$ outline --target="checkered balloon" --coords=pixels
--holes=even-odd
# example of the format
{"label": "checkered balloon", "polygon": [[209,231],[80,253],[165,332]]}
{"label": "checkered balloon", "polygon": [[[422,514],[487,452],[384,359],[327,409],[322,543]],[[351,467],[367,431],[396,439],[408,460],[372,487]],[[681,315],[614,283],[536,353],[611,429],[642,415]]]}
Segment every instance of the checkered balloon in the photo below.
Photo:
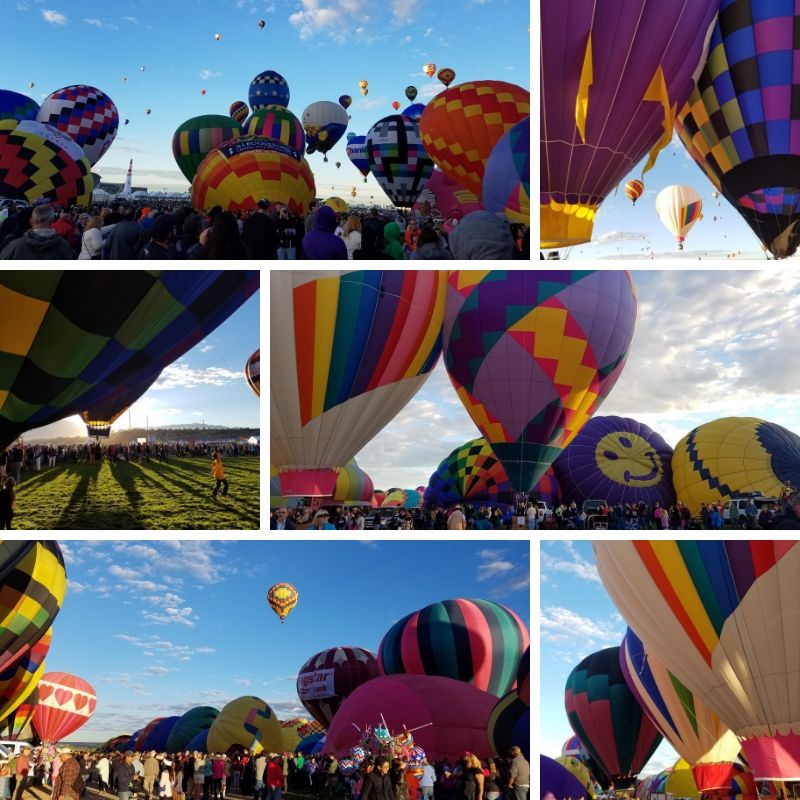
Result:
{"label": "checkered balloon", "polygon": [[275,105],[285,107],[289,105],[290,92],[287,81],[278,73],[272,70],[266,70],[258,75],[252,80],[249,90],[249,105],[254,112],[269,105]]}
{"label": "checkered balloon", "polygon": [[97,88],[85,85],[74,85],[57,90],[44,100],[37,116],[39,122],[46,123],[67,134],[81,147],[85,156],[92,165],[96,164],[109,148],[114,140],[119,128],[119,115],[116,106],[108,96]]}
{"label": "checkered balloon", "polygon": [[399,207],[411,207],[424,187],[433,170],[434,164],[427,154],[420,138],[419,125],[412,120],[398,114],[386,117],[378,121],[368,132],[365,143],[370,170],[393,203]]}

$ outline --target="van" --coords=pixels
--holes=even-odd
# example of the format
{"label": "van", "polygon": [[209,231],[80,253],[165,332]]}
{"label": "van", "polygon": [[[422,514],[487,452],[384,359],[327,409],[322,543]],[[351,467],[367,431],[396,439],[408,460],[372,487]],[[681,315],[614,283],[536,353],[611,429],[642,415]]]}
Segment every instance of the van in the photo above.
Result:
{"label": "van", "polygon": [[19,755],[24,747],[33,749],[33,745],[29,742],[24,741],[0,740],[0,753],[2,753],[3,757],[7,757],[11,755],[15,757]]}
{"label": "van", "polygon": [[726,525],[730,525],[730,508],[735,505],[738,509],[739,513],[739,525],[743,525],[741,521],[745,518],[745,509],[749,500],[753,500],[759,513],[764,506],[770,506],[779,511],[781,504],[780,498],[775,497],[769,497],[759,494],[754,495],[732,498],[725,503],[723,510],[724,521]]}

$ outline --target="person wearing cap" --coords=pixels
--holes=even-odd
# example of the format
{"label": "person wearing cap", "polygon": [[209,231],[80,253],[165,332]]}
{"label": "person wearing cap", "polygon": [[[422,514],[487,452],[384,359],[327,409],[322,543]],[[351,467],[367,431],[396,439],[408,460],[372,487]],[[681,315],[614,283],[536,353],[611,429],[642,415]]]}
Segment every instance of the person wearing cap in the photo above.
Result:
{"label": "person wearing cap", "polygon": [[276,224],[269,215],[270,202],[266,199],[258,200],[256,211],[245,220],[242,232],[242,242],[248,254],[248,258],[252,260],[277,260],[277,252],[280,242]]}
{"label": "person wearing cap", "polygon": [[521,748],[517,746],[513,746],[510,750],[509,774],[508,787],[512,792],[515,800],[529,800],[530,780],[530,766],[528,761],[523,757]]}
{"label": "person wearing cap", "polygon": [[322,205],[316,213],[314,229],[305,234],[302,242],[303,260],[348,260],[347,248],[343,240],[334,233],[337,226],[336,214],[330,206]]}
{"label": "person wearing cap", "polygon": [[62,763],[53,785],[52,800],[78,800],[85,786],[81,776],[81,764],[73,755],[70,747],[64,747],[59,749],[58,753]]}
{"label": "person wearing cap", "polygon": [[35,206],[30,218],[30,229],[25,232],[22,237],[14,240],[0,252],[0,260],[71,260],[74,256],[71,248],[64,239],[60,237],[53,228],[54,210],[50,204]]}
{"label": "person wearing cap", "polygon": [[326,509],[321,509],[316,512],[312,521],[311,528],[318,530],[336,530],[335,526],[329,522],[329,513]]}

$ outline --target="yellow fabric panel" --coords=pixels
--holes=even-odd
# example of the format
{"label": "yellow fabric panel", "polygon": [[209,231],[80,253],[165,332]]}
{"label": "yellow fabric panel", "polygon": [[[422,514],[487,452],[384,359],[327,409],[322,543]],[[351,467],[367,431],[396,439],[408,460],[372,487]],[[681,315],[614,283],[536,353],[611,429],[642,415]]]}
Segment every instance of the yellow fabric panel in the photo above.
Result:
{"label": "yellow fabric panel", "polygon": [[0,351],[22,356],[27,354],[35,338],[42,320],[49,307],[49,302],[26,296],[0,285],[0,307],[3,311],[0,315]]}

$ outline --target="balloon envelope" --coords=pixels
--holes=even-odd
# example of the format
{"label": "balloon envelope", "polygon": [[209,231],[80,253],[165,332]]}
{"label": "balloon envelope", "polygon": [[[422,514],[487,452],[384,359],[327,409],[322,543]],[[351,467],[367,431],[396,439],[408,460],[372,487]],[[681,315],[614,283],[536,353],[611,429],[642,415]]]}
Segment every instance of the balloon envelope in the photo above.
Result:
{"label": "balloon envelope", "polygon": [[680,248],[688,232],[701,217],[702,205],[702,200],[700,196],[692,187],[684,185],[671,185],[660,191],[656,198],[656,210],[661,221],[670,233],[675,236]]}
{"label": "balloon envelope", "polygon": [[250,357],[246,363],[245,368],[245,377],[250,387],[257,396],[260,396],[260,347]]}
{"label": "balloon envelope", "polygon": [[483,206],[474,193],[457,183],[440,170],[434,170],[421,193],[418,197],[413,210],[425,216],[434,216],[438,214],[447,221],[455,219],[460,221],[463,217],[474,211],[483,210]]}
{"label": "balloon envelope", "polygon": [[311,154],[317,151],[324,153],[328,153],[344,134],[348,123],[348,116],[340,104],[327,101],[318,101],[311,104],[302,112],[302,124],[306,134],[307,153]]}
{"label": "balloon envelope", "polygon": [[[38,698],[36,691],[38,683],[44,673],[45,661],[52,639],[52,629],[48,629],[29,650],[23,653],[0,672],[0,719],[5,727],[7,718],[11,715],[23,704],[27,704],[29,711],[18,721],[17,730],[24,726],[32,715],[32,706],[28,701],[31,696]],[[14,723],[9,723],[13,733]]]}
{"label": "balloon envelope", "polygon": [[540,792],[541,800],[548,798],[555,798],[555,800],[578,800],[590,795],[584,784],[556,760],[540,754]]}
{"label": "balloon envelope", "polygon": [[174,158],[181,171],[191,184],[200,165],[212,151],[226,142],[239,139],[241,135],[241,125],[229,116],[211,114],[191,118],[180,125],[173,135],[172,146]]}
{"label": "balloon envelope", "polygon": [[361,174],[365,177],[370,174],[369,161],[367,156],[366,143],[366,136],[360,135],[353,135],[351,138],[349,135],[346,151],[348,157]]}
{"label": "balloon envelope", "polygon": [[306,139],[302,124],[288,109],[278,106],[267,106],[254,112],[244,125],[244,134],[261,136],[281,142],[289,147],[300,159],[306,146]]}
{"label": "balloon envelope", "polygon": [[288,615],[293,610],[297,603],[299,598],[299,594],[296,588],[292,584],[286,583],[278,583],[273,585],[268,589],[267,596],[267,601],[272,610],[279,616],[282,623]]}
{"label": "balloon envelope", "polygon": [[620,271],[572,272],[506,270],[502,271],[454,271],[450,274],[443,334],[446,367],[451,380],[466,409],[502,463],[515,491],[530,492],[565,446],[569,444],[611,390],[625,364],[636,320],[636,298],[629,274]]}
{"label": "balloon envelope", "polygon": [[272,70],[266,70],[258,75],[252,80],[249,90],[249,104],[254,112],[268,105],[288,106],[290,95],[289,87],[284,77]]}
{"label": "balloon envelope", "polygon": [[498,697],[515,688],[517,667],[521,656],[529,644],[528,630],[521,619],[510,609],[487,600],[458,598],[429,605],[408,615],[393,625],[384,636],[379,647],[378,661],[381,674],[416,674],[437,675],[469,683]]}
{"label": "balloon envelope", "polygon": [[490,153],[483,178],[483,202],[486,210],[503,213],[509,221],[530,225],[530,118],[528,117],[515,125],[501,137]]}
{"label": "balloon envelope", "polygon": [[89,683],[77,676],[61,672],[44,673],[38,684],[38,694],[39,700],[33,714],[33,725],[43,742],[55,743],[64,739],[87,722],[94,712],[97,701],[95,690]]}
{"label": "balloon envelope", "polygon": [[0,120],[12,120],[16,121],[31,120],[35,120],[39,110],[39,105],[31,98],[19,93],[9,90],[0,90]]}
{"label": "balloon envelope", "polygon": [[345,698],[354,692],[358,687],[379,675],[378,663],[375,655],[369,651],[357,647],[343,646],[325,650],[313,655],[300,669],[297,679],[297,692],[303,705],[308,711],[321,725],[328,727]]}
{"label": "balloon envelope", "polygon": [[209,706],[200,706],[191,709],[185,713],[176,721],[169,734],[164,751],[172,753],[183,751],[192,739],[200,733],[207,730],[219,714],[218,710]]}
{"label": "balloon envelope", "polygon": [[170,735],[176,724],[182,718],[176,715],[160,719],[148,732],[144,738],[140,749],[143,751],[155,750],[158,752],[166,751],[166,746]]}
{"label": "balloon envelope", "polygon": [[282,740],[280,726],[276,716],[269,705],[261,698],[250,696],[243,696],[232,701],[223,708],[209,729],[207,744],[210,752],[226,752],[235,746],[249,749],[252,753],[280,751]]}
{"label": "balloon envelope", "polygon": [[394,675],[375,678],[356,689],[342,704],[331,724],[325,742],[325,749],[337,753],[349,752],[351,747],[358,745],[365,722],[374,720],[376,724],[384,719],[391,733],[420,727],[414,731],[414,743],[425,751],[429,760],[450,759],[452,764],[467,751],[477,753],[490,753],[486,730],[489,716],[498,698],[461,681],[426,675]]}

